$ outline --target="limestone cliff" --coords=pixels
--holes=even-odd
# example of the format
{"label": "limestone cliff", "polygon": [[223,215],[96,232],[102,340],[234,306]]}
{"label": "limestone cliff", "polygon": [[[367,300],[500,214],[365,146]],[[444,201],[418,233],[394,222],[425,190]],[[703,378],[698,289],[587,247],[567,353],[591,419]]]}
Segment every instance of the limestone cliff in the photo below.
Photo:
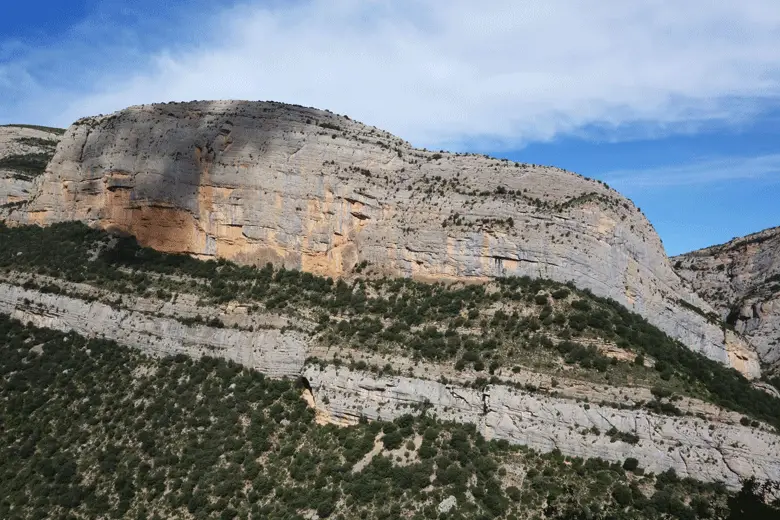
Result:
{"label": "limestone cliff", "polygon": [[672,258],[676,272],[685,280],[706,300],[716,309],[720,316],[734,326],[736,330],[748,337],[757,350],[762,361],[776,367],[780,364],[780,226],[735,239],[725,244],[714,246]]}
{"label": "limestone cliff", "polygon": [[[558,449],[567,454],[588,458],[597,457],[617,462],[633,456],[649,471],[659,472],[671,468],[684,475],[707,481],[720,481],[733,488],[739,487],[741,480],[753,476],[760,480],[775,480],[780,478],[776,435],[733,424],[714,424],[698,418],[674,418],[598,405],[586,405],[566,399],[518,390],[504,385],[490,385],[480,390],[407,377],[380,377],[343,368],[309,366],[303,371],[312,388],[316,406],[331,422],[354,421],[359,417],[388,420],[416,410],[427,409],[442,419],[474,424],[486,438],[504,439],[544,452]],[[602,433],[611,431],[635,434],[637,442],[627,442]]]}
{"label": "limestone cliff", "polygon": [[486,157],[420,150],[383,131],[325,111],[275,103],[218,101],[136,106],[111,115],[81,119],[67,130],[33,200],[10,217],[17,222],[45,224],[66,220],[81,220],[103,228],[132,233],[144,244],[166,251],[259,264],[269,261],[327,276],[348,276],[358,264],[369,263],[373,273],[429,279],[481,279],[509,275],[526,275],[568,281],[624,304],[694,350],[732,366],[752,377],[759,375],[758,359],[748,344],[735,335],[726,335],[717,321],[707,317],[712,311],[708,304],[682,285],[665,255],[660,239],[636,206],[606,185],[559,169],[502,161]]}
{"label": "limestone cliff", "polygon": [[35,191],[34,184],[35,177],[43,171],[48,161],[54,153],[54,149],[60,137],[60,132],[56,129],[18,125],[0,126],[0,218],[5,218],[11,210],[24,204]]}
{"label": "limestone cliff", "polygon": [[[285,318],[278,315],[249,314],[238,309],[204,308],[185,295],[172,302],[123,295],[121,305],[98,301],[93,286],[60,282],[71,294],[53,294],[0,282],[0,312],[32,325],[110,339],[153,355],[215,356],[233,360],[275,377],[304,377],[309,389],[304,395],[322,423],[351,424],[361,417],[391,419],[406,413],[432,413],[442,419],[475,424],[482,435],[529,446],[543,452],[559,449],[563,454],[586,457],[600,457],[617,463],[634,456],[649,472],[674,468],[679,474],[707,481],[721,481],[731,488],[738,488],[742,479],[753,476],[761,480],[780,480],[780,452],[777,447],[779,436],[765,425],[751,427],[739,425],[740,414],[688,399],[678,403],[688,415],[675,418],[625,406],[650,397],[647,389],[628,387],[595,388],[561,379],[555,393],[542,391],[544,376],[531,373],[517,375],[537,382],[538,390],[517,389],[507,384],[492,384],[482,389],[467,386],[469,376],[437,364],[413,362],[409,359],[394,359],[394,365],[408,368],[408,376],[385,376],[306,361],[312,355],[323,356],[307,334],[290,328]],[[218,315],[238,329],[184,323],[187,318],[199,314]],[[434,380],[446,375],[452,379],[446,384]]]}

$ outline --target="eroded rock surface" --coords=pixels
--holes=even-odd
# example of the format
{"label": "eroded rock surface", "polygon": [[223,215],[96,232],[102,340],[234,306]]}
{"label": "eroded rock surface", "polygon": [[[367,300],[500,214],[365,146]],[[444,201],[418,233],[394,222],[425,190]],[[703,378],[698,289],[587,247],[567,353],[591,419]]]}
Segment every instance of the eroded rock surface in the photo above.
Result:
{"label": "eroded rock surface", "polygon": [[60,136],[58,132],[45,129],[22,126],[0,126],[0,219],[7,217],[11,210],[18,208],[26,202],[35,191],[35,175],[31,166],[40,164],[40,173],[42,173],[46,161],[51,158]]}
{"label": "eroded rock surface", "polygon": [[[306,366],[304,373],[311,387],[319,417],[324,417],[337,424],[355,422],[362,416],[374,419],[391,420],[406,413],[418,413],[424,409],[445,420],[474,424],[486,438],[505,439],[545,453],[557,448],[566,454],[583,457],[595,457],[618,462],[634,456],[646,470],[658,472],[674,467],[678,474],[708,481],[721,481],[732,488],[739,488],[741,479],[754,476],[760,480],[780,478],[780,439],[771,433],[735,424],[713,423],[694,417],[676,418],[639,411],[618,409],[595,404],[585,404],[544,394],[526,392],[502,385],[490,385],[483,390],[400,376],[384,377],[332,366],[322,367]],[[624,441],[616,434],[610,435],[610,430],[637,436],[636,443]]]}
{"label": "eroded rock surface", "polygon": [[[554,396],[540,388],[550,388],[549,376],[520,373],[515,383],[533,381],[540,390],[530,392],[495,383],[482,390],[466,387],[468,374],[455,375],[452,368],[406,360],[407,365],[395,363],[411,376],[384,376],[305,361],[312,355],[324,357],[312,336],[294,329],[309,327],[304,321],[288,322],[287,318],[261,313],[245,313],[238,309],[200,307],[196,299],[183,296],[168,302],[127,295],[121,297],[121,304],[111,305],[98,300],[96,291],[85,284],[63,283],[69,295],[46,293],[0,281],[0,312],[34,325],[64,331],[73,330],[87,337],[105,337],[155,356],[182,354],[195,357],[206,355],[233,360],[274,377],[305,377],[310,391],[304,393],[321,423],[351,424],[363,417],[371,419],[392,419],[406,413],[433,413],[442,419],[474,424],[488,438],[504,439],[546,452],[558,447],[564,454],[622,462],[626,457],[635,457],[650,472],[674,468],[681,474],[709,481],[720,480],[735,488],[743,477],[780,480],[780,438],[766,426],[755,428],[739,426],[740,415],[700,403],[679,402],[688,411],[706,417],[672,417],[585,400],[600,397],[628,403],[649,398],[649,390],[613,387],[603,391],[561,378]],[[185,323],[192,317],[199,315],[223,318],[227,327]],[[636,445],[614,437],[615,433],[636,435]],[[463,378],[447,385],[434,380],[446,375]]]}
{"label": "eroded rock surface", "polygon": [[724,320],[733,325],[736,330],[746,336],[755,347],[762,361],[777,368],[780,363],[780,226],[743,237],[737,238],[725,244],[714,246],[682,255],[673,258],[674,266],[678,274],[692,286],[719,314]]}
{"label": "eroded rock surface", "polygon": [[253,332],[195,324],[189,326],[170,316],[180,316],[180,307],[136,310],[116,308],[104,303],[54,294],[43,294],[17,286],[0,283],[0,311],[22,322],[66,332],[72,330],[86,337],[103,337],[156,356],[183,354],[196,358],[206,355],[232,360],[275,377],[298,376],[305,358],[305,344],[301,335],[294,332],[283,333],[277,328],[261,329]]}
{"label": "eroded rock surface", "polygon": [[217,101],[136,106],[108,116],[81,119],[68,129],[32,202],[12,215],[14,222],[46,224],[66,220],[81,220],[103,228],[132,233],[144,244],[158,249],[257,264],[271,262],[327,276],[347,276],[364,261],[376,275],[412,276],[427,280],[474,279],[511,275],[541,277],[574,284],[622,303],[692,349],[731,366],[752,377],[760,374],[757,358],[751,347],[739,337],[726,337],[719,324],[704,317],[713,309],[679,282],[651,225],[632,203],[605,185],[556,168],[517,164],[485,157],[419,150],[385,132],[324,111],[276,103]]}

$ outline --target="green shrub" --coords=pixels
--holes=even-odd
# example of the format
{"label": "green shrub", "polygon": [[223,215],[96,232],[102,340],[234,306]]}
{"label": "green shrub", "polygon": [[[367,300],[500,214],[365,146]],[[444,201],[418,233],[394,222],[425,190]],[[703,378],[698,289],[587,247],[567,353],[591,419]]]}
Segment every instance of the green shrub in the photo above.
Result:
{"label": "green shrub", "polygon": [[622,485],[618,485],[613,491],[612,494],[616,502],[621,506],[626,506],[632,503],[633,497],[630,489],[626,486]]}
{"label": "green shrub", "polygon": [[626,458],[622,466],[624,470],[633,472],[633,471],[637,469],[639,465],[639,463],[637,459],[632,457]]}
{"label": "green shrub", "polygon": [[656,387],[651,388],[651,394],[657,398],[657,399],[661,399],[671,397],[673,394],[673,392],[667,388],[655,386]]}
{"label": "green shrub", "polygon": [[20,154],[10,155],[0,158],[0,169],[10,170],[18,173],[26,177],[33,177],[38,176],[44,173],[45,169],[53,154],[43,154],[38,153],[34,154]]}

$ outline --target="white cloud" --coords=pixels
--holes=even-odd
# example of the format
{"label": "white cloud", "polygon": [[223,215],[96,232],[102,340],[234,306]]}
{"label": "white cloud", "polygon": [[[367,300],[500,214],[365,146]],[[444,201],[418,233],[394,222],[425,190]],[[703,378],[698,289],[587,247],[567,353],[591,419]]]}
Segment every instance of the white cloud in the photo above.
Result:
{"label": "white cloud", "polygon": [[780,182],[780,154],[769,154],[753,157],[733,157],[715,158],[689,164],[645,169],[633,169],[619,170],[606,173],[599,177],[620,189],[635,188],[661,188],[730,182],[742,180]]}
{"label": "white cloud", "polygon": [[[48,74],[34,86],[7,95],[9,87],[0,80],[0,117],[38,116],[61,126],[84,115],[110,112],[132,104],[191,99],[270,99],[330,109],[388,130],[420,146],[441,147],[482,140],[496,146],[519,147],[523,142],[545,140],[562,135],[580,135],[590,127],[606,128],[618,139],[623,130],[667,134],[714,123],[741,123],[780,100],[780,11],[775,0],[743,0],[739,2],[672,1],[482,0],[420,1],[406,0],[317,0],[227,8],[217,15],[203,11],[174,32],[189,33],[188,41],[161,45],[145,58],[139,56],[137,46],[125,52],[119,45],[131,40],[125,27],[121,42],[91,42],[97,52],[73,56],[68,47],[47,50],[46,57],[59,60],[58,70],[78,74],[89,70],[89,82],[57,81]],[[19,62],[4,68],[0,62],[0,79],[9,82],[9,76],[36,77],[35,70],[18,71]],[[43,71],[47,60],[33,65]]]}

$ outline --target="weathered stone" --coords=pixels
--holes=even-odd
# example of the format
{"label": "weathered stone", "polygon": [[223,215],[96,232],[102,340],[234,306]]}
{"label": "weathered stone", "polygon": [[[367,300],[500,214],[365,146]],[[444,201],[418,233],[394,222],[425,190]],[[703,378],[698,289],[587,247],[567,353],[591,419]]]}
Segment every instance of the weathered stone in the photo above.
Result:
{"label": "weathered stone", "polygon": [[362,261],[370,263],[370,273],[416,277],[424,280],[481,279],[510,275],[544,277],[590,289],[596,294],[615,299],[697,352],[734,367],[750,377],[759,375],[757,356],[740,337],[726,338],[720,326],[691,309],[712,312],[707,303],[681,285],[652,226],[632,203],[604,184],[555,168],[519,164],[473,155],[438,153],[415,149],[399,138],[329,112],[275,103],[217,101],[136,106],[108,116],[81,119],[68,129],[31,204],[11,216],[15,222],[46,224],[66,220],[81,220],[99,227],[133,233],[141,243],[161,250],[261,264],[269,261],[327,276],[349,276]]}
{"label": "weathered stone", "polygon": [[457,506],[457,500],[454,495],[450,495],[440,502],[437,508],[440,513],[448,513],[452,508]]}
{"label": "weathered stone", "polygon": [[0,283],[0,311],[25,323],[67,332],[72,330],[86,337],[103,337],[157,356],[183,354],[197,358],[205,355],[229,359],[276,377],[298,375],[305,359],[305,346],[303,336],[291,331],[283,333],[277,329],[264,329],[253,332],[224,328],[217,328],[200,325],[186,325],[171,317],[155,315],[138,310],[116,309],[104,303],[86,301],[68,296],[51,294],[43,294],[17,286]]}
{"label": "weathered stone", "polygon": [[780,226],[735,239],[725,244],[714,246],[682,255],[673,258],[674,266],[679,275],[691,285],[704,299],[708,301],[724,320],[732,324],[736,330],[747,337],[756,349],[761,361],[777,368],[780,364]]}
{"label": "weathered stone", "polygon": [[40,129],[18,126],[0,126],[0,219],[7,217],[11,210],[19,207],[26,202],[35,191],[35,179],[2,165],[2,159],[11,156],[21,156],[33,154],[51,154],[60,138],[59,134]]}
{"label": "weathered stone", "polygon": [[[558,448],[564,454],[583,457],[597,457],[617,463],[634,456],[647,471],[659,472],[673,467],[680,475],[707,481],[721,481],[731,488],[739,488],[742,479],[754,476],[760,480],[780,480],[780,438],[772,433],[735,424],[710,422],[694,417],[673,417],[653,414],[640,410],[623,410],[595,404],[585,404],[540,393],[529,393],[501,385],[491,385],[481,390],[404,377],[381,377],[332,366],[323,367],[306,366],[303,373],[311,387],[315,404],[321,417],[331,417],[334,423],[354,422],[361,416],[377,419],[391,420],[406,413],[418,413],[424,409],[443,419],[472,424],[488,439],[505,439],[545,453]],[[608,434],[613,427],[619,433],[636,435],[638,441],[634,444]]]}
{"label": "weathered stone", "polygon": [[[644,410],[624,410],[606,403],[594,404],[597,398],[629,404],[651,398],[648,388],[588,388],[588,384],[558,376],[555,397],[540,391],[528,393],[503,384],[490,385],[484,391],[466,387],[470,376],[441,365],[397,357],[392,363],[412,375],[408,377],[383,377],[333,366],[305,365],[308,356],[326,357],[312,336],[289,329],[287,318],[259,313],[246,314],[228,306],[203,307],[188,295],[181,295],[173,303],[124,294],[120,308],[93,299],[106,296],[88,285],[59,281],[69,295],[44,293],[0,281],[0,311],[28,324],[64,331],[73,330],[87,337],[105,337],[155,356],[181,354],[197,357],[207,355],[233,360],[275,377],[305,377],[312,391],[303,393],[320,423],[354,424],[361,418],[392,419],[404,413],[420,413],[425,408],[442,419],[474,424],[487,438],[504,439],[543,451],[559,448],[566,455],[597,457],[619,462],[631,455],[650,471],[661,471],[672,467],[682,474],[705,480],[722,480],[732,487],[738,487],[739,478],[754,475],[761,479],[780,479],[780,438],[766,427],[750,428],[738,425],[741,415],[686,398],[677,403],[684,411],[708,417],[673,417],[651,414]],[[255,331],[182,324],[198,314],[217,317],[241,329],[255,326]],[[506,375],[516,384],[530,383],[541,388],[552,376],[522,372]],[[612,439],[606,434],[610,428],[639,437],[636,445]],[[444,376],[456,382],[444,384],[432,380]],[[298,318],[294,324],[305,329],[310,325]],[[341,350],[342,357],[353,354],[346,350]]]}

